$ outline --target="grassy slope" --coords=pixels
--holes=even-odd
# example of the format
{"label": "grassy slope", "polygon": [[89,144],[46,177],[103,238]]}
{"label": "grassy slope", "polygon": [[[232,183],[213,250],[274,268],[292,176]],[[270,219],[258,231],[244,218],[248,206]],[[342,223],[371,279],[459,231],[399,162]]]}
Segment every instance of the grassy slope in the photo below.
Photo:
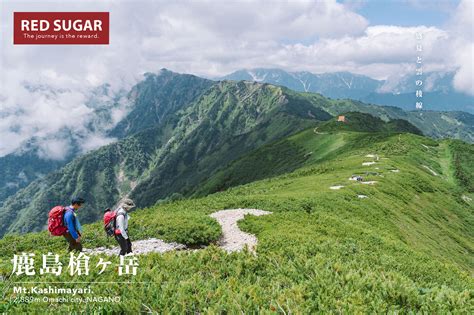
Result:
{"label": "grassy slope", "polygon": [[473,160],[474,152],[474,147],[460,141],[453,141],[449,143],[449,149],[452,153],[454,175],[457,179],[460,185],[469,193],[474,193],[474,158]]}
{"label": "grassy slope", "polygon": [[[417,128],[405,121],[401,122],[394,120],[387,123],[376,117],[366,114],[354,112],[344,114],[348,121],[344,123],[338,122],[336,118],[318,124],[312,130],[289,137],[277,142],[266,145],[239,159],[220,171],[209,179],[206,184],[198,187],[194,194],[196,196],[202,196],[227,189],[227,188],[274,176],[293,171],[305,164],[319,163],[335,157],[341,150],[345,151],[344,145],[355,140],[340,131],[378,132],[383,133],[397,133],[410,131],[420,135],[420,131]],[[314,141],[314,135],[326,135]]]}
{"label": "grassy slope", "polygon": [[[425,311],[439,313],[453,312],[466,313],[472,309],[474,284],[471,275],[474,270],[473,260],[472,202],[463,201],[460,197],[467,189],[458,184],[460,179],[446,180],[446,169],[455,170],[447,158],[446,146],[458,153],[455,142],[440,142],[410,134],[397,135],[345,132],[317,134],[311,129],[287,139],[295,150],[288,151],[284,158],[289,162],[305,153],[314,152],[300,163],[294,172],[280,175],[282,160],[276,160],[274,177],[231,189],[205,198],[181,201],[135,212],[131,224],[136,239],[153,236],[195,244],[206,244],[217,239],[219,227],[205,216],[217,209],[252,207],[273,211],[272,216],[248,217],[238,225],[243,229],[256,234],[259,240],[258,257],[248,253],[226,254],[212,246],[200,251],[148,255],[140,258],[140,274],[128,280],[147,284],[131,284],[125,289],[116,284],[109,286],[107,295],[122,295],[124,304],[51,304],[47,310],[61,312],[90,307],[99,310],[139,312],[149,308],[155,311],[188,312],[275,312],[312,313],[316,312]],[[12,253],[24,250],[43,253],[52,243],[54,251],[61,246],[61,239],[49,239],[44,233],[0,239],[3,276],[11,270]],[[111,271],[99,276],[93,275],[71,279],[76,281],[89,281],[96,292],[107,292],[97,281],[118,281],[115,273]],[[96,224],[87,227],[86,246],[103,245],[105,240]],[[7,302],[0,311],[46,310],[48,304],[40,303],[15,305]],[[364,179],[379,181],[374,185],[364,185],[347,179],[353,174],[364,174],[368,171],[379,174],[364,175]],[[362,162],[371,160],[366,154],[378,154],[380,158],[376,165],[362,167]],[[458,173],[473,166],[464,158],[458,157]],[[36,276],[26,280],[59,281],[54,277]],[[333,185],[345,185],[339,190],[328,189]],[[367,195],[368,199],[357,199],[358,194]],[[435,177],[423,164],[440,175]],[[152,228],[146,229],[137,226],[137,222]],[[267,147],[262,149],[265,154],[273,149]],[[62,275],[60,280],[70,279],[69,275]],[[271,170],[267,170],[264,176],[271,176]],[[5,298],[11,297],[11,288]]]}

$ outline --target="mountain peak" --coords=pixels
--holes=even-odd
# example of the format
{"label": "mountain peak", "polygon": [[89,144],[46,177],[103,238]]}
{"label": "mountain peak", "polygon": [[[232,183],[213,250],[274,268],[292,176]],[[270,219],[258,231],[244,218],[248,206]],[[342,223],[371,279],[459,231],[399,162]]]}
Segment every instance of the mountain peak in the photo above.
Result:
{"label": "mountain peak", "polygon": [[[305,71],[295,72],[288,72],[282,69],[268,68],[256,68],[236,71],[221,78],[234,81],[245,80],[284,86],[298,92],[304,92],[319,93],[327,97],[338,99],[352,99],[374,104],[394,106],[407,110],[415,109],[415,92],[418,88],[414,83],[419,79],[415,74],[383,80],[377,80],[361,74],[356,74],[346,71],[317,74]],[[426,72],[423,77],[423,98],[424,108],[434,110],[460,110],[474,113],[474,97],[456,91],[453,86],[454,72]]]}
{"label": "mountain peak", "polygon": [[248,80],[267,83],[284,86],[296,91],[312,92],[318,93],[335,98],[356,98],[368,93],[365,91],[376,91],[383,83],[365,76],[357,75],[347,72],[342,72],[315,74],[306,71],[294,72],[288,72],[281,69],[273,69],[257,68],[251,69],[240,70],[221,78],[231,80]]}

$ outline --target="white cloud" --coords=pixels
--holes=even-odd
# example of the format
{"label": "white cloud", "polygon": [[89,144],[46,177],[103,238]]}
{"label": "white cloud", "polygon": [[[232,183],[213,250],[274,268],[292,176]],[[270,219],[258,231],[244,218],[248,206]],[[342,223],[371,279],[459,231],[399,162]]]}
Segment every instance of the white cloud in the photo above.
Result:
{"label": "white cloud", "polygon": [[455,37],[449,47],[450,54],[447,54],[452,61],[457,65],[458,69],[454,78],[454,87],[458,90],[474,96],[474,27],[473,23],[474,11],[474,2],[469,0],[462,0],[447,27],[451,33]]}
{"label": "white cloud", "polygon": [[[262,58],[262,51],[275,51],[281,46],[278,41],[292,41],[321,37],[336,38],[344,35],[362,33],[368,21],[333,0],[324,2],[302,1],[281,1],[277,4],[266,1],[252,1],[226,2],[204,1],[195,2],[151,1],[77,1],[68,4],[58,1],[46,2],[11,0],[1,3],[0,23],[2,54],[0,58],[1,73],[0,78],[0,157],[20,148],[22,144],[34,138],[40,148],[40,155],[45,158],[57,159],[70,150],[73,143],[88,143],[79,148],[85,151],[110,142],[103,132],[89,131],[88,126],[97,120],[94,111],[86,102],[92,90],[103,83],[109,83],[112,91],[130,88],[144,73],[165,67],[181,72],[189,72],[204,75],[222,74],[241,64],[254,65]],[[12,11],[59,11],[64,11],[110,11],[111,21],[110,46],[11,46],[12,30]],[[127,104],[121,104],[111,111],[111,125],[116,123],[126,114]]]}
{"label": "white cloud", "polygon": [[323,39],[311,45],[287,45],[279,54],[281,59],[293,61],[290,66],[296,70],[307,70],[317,72],[350,71],[380,79],[385,79],[394,75],[402,75],[414,71],[417,54],[415,50],[416,44],[415,33],[420,32],[424,34],[423,50],[424,65],[433,70],[448,70],[450,66],[436,48],[448,39],[448,34],[443,30],[433,27],[404,27],[380,25],[368,27],[363,36],[351,36],[335,39]]}
{"label": "white cloud", "polygon": [[[52,7],[58,3],[52,2],[43,4],[15,1],[2,3],[0,22],[2,53],[0,57],[0,156],[15,152],[32,139],[37,146],[39,157],[47,159],[62,159],[72,150],[82,153],[115,140],[106,136],[106,130],[118,122],[117,118],[125,115],[127,109],[124,103],[114,104],[113,97],[124,89],[129,89],[141,75],[133,70],[119,64],[119,58],[125,56],[119,51],[113,52],[107,46],[11,46],[12,30],[12,11],[39,11],[58,10]],[[98,115],[95,111],[99,107],[110,109],[110,119]],[[106,95],[95,94],[103,83],[111,83]],[[83,5],[71,5],[71,11],[82,10],[93,3]]]}
{"label": "white cloud", "polygon": [[[82,86],[82,82],[76,82],[69,77],[61,75],[50,69],[46,69],[30,80],[23,80],[24,75],[16,71],[7,70],[8,81],[2,86],[4,94],[2,98],[0,114],[0,156],[14,152],[32,139],[37,146],[40,158],[60,159],[66,157],[72,149],[71,145],[76,145],[75,150],[80,153],[108,142],[114,140],[107,137],[105,131],[118,122],[117,117],[123,117],[127,109],[127,103],[123,101],[115,103],[113,97],[117,94],[113,91],[103,94],[98,93],[94,87]],[[109,109],[111,118],[100,116],[95,112],[96,108]]]}
{"label": "white cloud", "polygon": [[454,86],[457,90],[462,91],[471,95],[474,95],[474,42],[462,44],[461,48],[454,53],[456,59],[459,64],[459,68],[455,75],[454,80]]}
{"label": "white cloud", "polygon": [[[404,27],[385,25],[368,25],[367,19],[352,10],[364,4],[364,0],[349,0],[342,4],[334,0],[322,1],[249,1],[164,1],[77,1],[65,3],[61,1],[37,1],[7,0],[0,3],[0,44],[3,50],[0,59],[0,156],[18,149],[22,143],[33,137],[57,140],[49,146],[54,152],[61,140],[51,136],[66,128],[79,139],[91,139],[90,144],[81,149],[87,150],[110,141],[100,131],[91,133],[86,127],[97,120],[92,107],[86,103],[91,90],[104,83],[110,83],[111,93],[130,88],[146,72],[154,72],[163,67],[176,71],[206,76],[220,76],[241,68],[278,67],[293,71],[302,70],[317,72],[350,71],[378,78],[393,78],[412,71],[415,65],[414,32],[421,31],[425,34],[423,58],[427,70],[458,70],[453,84],[457,89],[473,94],[472,63],[472,1],[462,0],[447,27]],[[102,46],[13,46],[12,44],[12,11],[109,11],[111,19],[110,45]],[[122,104],[112,111],[110,124],[116,123],[126,114],[127,104]],[[35,89],[27,89],[24,85],[30,85]]]}
{"label": "white cloud", "polygon": [[115,139],[103,137],[103,136],[96,134],[90,134],[88,138],[84,139],[83,143],[81,147],[84,153],[89,151],[108,144],[114,141],[115,141]]}
{"label": "white cloud", "polygon": [[41,139],[38,143],[38,156],[43,159],[62,160],[70,153],[70,145],[66,139],[56,139]]}

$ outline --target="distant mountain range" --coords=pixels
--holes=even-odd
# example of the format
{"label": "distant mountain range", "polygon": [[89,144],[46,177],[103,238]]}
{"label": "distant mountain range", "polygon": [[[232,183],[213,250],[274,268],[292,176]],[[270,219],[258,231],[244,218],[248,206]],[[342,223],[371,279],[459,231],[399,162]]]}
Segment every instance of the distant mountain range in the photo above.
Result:
{"label": "distant mountain range", "polygon": [[[395,82],[373,79],[367,76],[343,72],[316,74],[308,72],[289,72],[279,69],[272,69],[256,68],[258,69],[240,70],[220,78],[218,80],[245,80],[285,86],[296,91],[318,93],[330,98],[343,99],[347,98],[373,104],[382,105],[396,106],[406,110],[415,110],[416,99],[415,94],[416,87],[415,82],[418,78],[415,74],[403,77]],[[454,72],[431,72],[425,74],[421,77],[423,82],[423,102],[425,110],[452,111],[463,111],[474,113],[474,97],[466,94],[455,91],[452,84]]]}
{"label": "distant mountain range", "polygon": [[[121,121],[103,132],[119,140],[81,156],[72,156],[56,164],[49,164],[34,156],[34,149],[16,159],[12,155],[0,158],[0,177],[14,178],[21,183],[16,186],[7,181],[0,182],[1,199],[0,204],[0,237],[6,233],[38,231],[44,228],[47,210],[55,205],[67,202],[72,195],[81,194],[89,201],[79,214],[84,223],[96,221],[100,216],[102,208],[111,206],[120,198],[127,195],[135,199],[140,208],[150,206],[158,202],[196,195],[207,181],[223,167],[254,150],[307,128],[312,128],[340,114],[355,112],[369,114],[380,119],[358,118],[359,124],[370,124],[381,125],[380,120],[391,123],[378,131],[422,133],[433,138],[455,138],[474,143],[474,115],[465,112],[405,111],[397,107],[373,105],[350,99],[334,100],[315,93],[303,93],[281,86],[265,83],[238,81],[223,81],[217,82],[187,74],[179,74],[164,69],[156,74],[149,73],[126,94],[128,112]],[[354,130],[365,130],[361,127]]]}

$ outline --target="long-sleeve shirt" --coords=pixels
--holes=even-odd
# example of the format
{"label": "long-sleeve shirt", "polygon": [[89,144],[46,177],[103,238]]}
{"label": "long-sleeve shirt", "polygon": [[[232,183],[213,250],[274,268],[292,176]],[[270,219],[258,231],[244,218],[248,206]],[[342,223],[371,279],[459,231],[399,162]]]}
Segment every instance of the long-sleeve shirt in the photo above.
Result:
{"label": "long-sleeve shirt", "polygon": [[128,231],[128,224],[129,216],[127,212],[122,208],[120,208],[117,210],[116,219],[116,225],[117,231],[116,229],[116,234],[121,234],[124,239],[128,239],[129,237],[127,233]]}
{"label": "long-sleeve shirt", "polygon": [[68,231],[74,239],[78,239],[79,235],[78,230],[77,219],[75,215],[75,211],[73,207],[69,205],[66,209],[64,216],[64,221]]}

